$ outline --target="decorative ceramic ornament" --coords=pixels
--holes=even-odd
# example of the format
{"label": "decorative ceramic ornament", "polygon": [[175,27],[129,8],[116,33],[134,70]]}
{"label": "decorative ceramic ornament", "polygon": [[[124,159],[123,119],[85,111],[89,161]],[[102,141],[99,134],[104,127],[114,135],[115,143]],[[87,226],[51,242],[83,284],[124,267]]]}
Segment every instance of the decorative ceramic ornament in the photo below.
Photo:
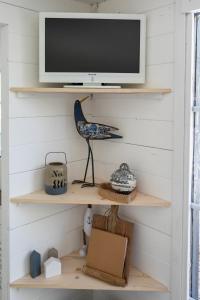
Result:
{"label": "decorative ceramic ornament", "polygon": [[136,179],[135,175],[131,172],[129,167],[126,163],[122,163],[120,166],[120,168],[115,171],[111,176],[111,178],[110,182],[113,189],[119,192],[124,193],[129,193],[133,191],[136,187]]}
{"label": "decorative ceramic ornament", "polygon": [[61,263],[60,259],[53,257],[49,258],[46,262],[45,260],[44,266],[44,270],[45,278],[50,278],[52,277],[61,275]]}
{"label": "decorative ceramic ornament", "polygon": [[84,231],[87,237],[89,237],[91,233],[92,226],[93,214],[92,209],[92,205],[88,205],[88,206],[85,212],[84,219]]}
{"label": "decorative ceramic ornament", "polygon": [[[67,164],[66,153],[62,152],[51,152],[46,154],[45,163],[45,190],[47,194],[52,195],[58,195],[66,193],[67,189]],[[54,153],[60,153],[64,154],[65,158],[65,164],[61,162],[52,162],[48,164],[47,163],[47,159],[48,155]]]}
{"label": "decorative ceramic ornament", "polygon": [[51,248],[48,252],[48,258],[55,257],[53,258],[58,258],[58,250],[54,248]]}
{"label": "decorative ceramic ornament", "polygon": [[33,250],[30,256],[30,274],[32,278],[36,278],[37,276],[41,275],[41,256],[38,252],[34,250],[34,252]]}

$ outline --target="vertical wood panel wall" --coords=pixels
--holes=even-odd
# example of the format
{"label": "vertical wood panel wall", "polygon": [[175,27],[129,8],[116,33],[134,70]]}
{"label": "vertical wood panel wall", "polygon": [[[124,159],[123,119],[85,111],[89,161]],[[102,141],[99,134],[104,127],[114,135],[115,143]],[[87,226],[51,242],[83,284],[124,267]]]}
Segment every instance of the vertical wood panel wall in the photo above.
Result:
{"label": "vertical wood panel wall", "polygon": [[[125,160],[136,172],[139,190],[167,200],[172,200],[172,165],[174,144],[173,139],[173,112],[174,98],[173,93],[159,97],[152,95],[95,95],[93,104],[85,103],[84,108],[89,117],[119,127],[125,138],[119,142],[93,142],[97,177],[108,177],[119,164]],[[30,192],[41,188],[44,170],[44,156],[47,151],[66,151],[69,162],[69,179],[79,177],[85,166],[86,148],[74,129],[73,116],[73,104],[75,95],[62,96],[46,95],[18,99],[15,94],[10,93],[9,103],[10,147],[10,164],[9,168],[10,186],[10,196],[15,196]],[[48,247],[58,247],[62,256],[80,245],[80,230],[82,223],[83,208],[79,207],[22,205],[18,206],[10,204],[10,276],[12,281],[28,272],[28,253],[35,248],[42,253],[44,259]],[[174,58],[174,0],[109,0],[99,5],[99,12],[147,13],[147,86],[173,88]],[[133,255],[133,261],[137,267],[170,287],[170,277],[171,219],[171,209],[151,208],[134,208],[128,211],[124,208],[120,212],[135,223],[135,241]],[[38,85],[38,16],[37,12],[0,3],[0,23],[9,24],[9,86],[15,86]],[[33,290],[11,290],[11,300],[74,299],[82,299],[85,295],[81,293]],[[96,299],[125,300],[170,300],[170,294],[144,293],[105,293],[96,294]],[[55,10],[55,1],[34,1],[35,6],[31,6],[29,1],[18,1],[18,5],[36,9],[45,9],[45,5],[51,3],[52,10]],[[89,7],[76,2],[67,1],[66,10],[89,11]],[[59,8],[63,9],[64,0]],[[12,4],[16,1],[6,1]]]}
{"label": "vertical wood panel wall", "polygon": [[[68,160],[68,172],[69,180],[79,177],[83,170],[87,153],[85,145],[80,139],[76,132],[73,119],[73,102],[78,95],[66,96],[46,95],[37,97],[18,98],[16,94],[9,93],[9,166],[10,196],[22,194],[40,189],[43,185],[44,163],[45,154],[50,151],[66,151]],[[9,228],[10,252],[10,281],[14,280],[26,274],[29,270],[29,254],[34,248],[42,254],[42,259],[45,259],[48,248],[57,247],[60,255],[64,255],[79,247],[81,239],[81,231],[83,211],[83,207],[49,206],[17,206],[10,203],[9,210],[10,223]],[[38,10],[83,11],[87,12],[91,9],[88,5],[73,1],[45,1],[8,1],[0,4],[0,24],[8,24],[9,37],[9,52],[8,56],[9,74],[9,86],[38,86]],[[89,294],[69,291],[20,290],[10,289],[10,300],[33,300],[56,299],[60,300],[69,299],[88,299]],[[90,113],[89,108],[85,113]]]}
{"label": "vertical wood panel wall", "polygon": [[[137,177],[139,190],[167,200],[172,200],[172,168],[174,143],[173,138],[173,113],[174,97],[173,93],[165,96],[133,95],[99,95],[94,97],[93,109],[94,119],[119,127],[124,139],[116,142],[95,142],[94,146],[97,172],[99,177],[103,177],[108,179],[113,170],[118,167],[121,162],[127,162],[136,173]],[[121,1],[109,0],[99,5],[99,12],[142,13],[147,14],[147,64],[146,71],[147,79],[146,84],[150,87],[169,87],[173,89],[174,61],[174,19],[175,3],[171,0],[147,0],[133,1],[129,0]],[[138,268],[151,275],[170,287],[171,241],[171,209],[165,210],[161,209],[137,208],[130,209],[122,208],[120,213],[136,223],[134,237],[133,262]],[[120,300],[170,300],[170,294],[144,293],[105,293],[105,299]],[[100,295],[96,294],[97,300]]]}

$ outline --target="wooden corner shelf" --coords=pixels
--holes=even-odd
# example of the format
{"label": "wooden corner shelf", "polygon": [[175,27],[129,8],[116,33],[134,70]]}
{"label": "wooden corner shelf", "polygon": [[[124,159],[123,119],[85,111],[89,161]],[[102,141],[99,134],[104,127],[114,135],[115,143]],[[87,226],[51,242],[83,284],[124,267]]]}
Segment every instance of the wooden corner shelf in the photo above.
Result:
{"label": "wooden corner shelf", "polygon": [[96,279],[90,277],[82,273],[82,268],[85,263],[85,259],[80,257],[66,256],[61,259],[62,263],[62,275],[58,276],[48,279],[45,278],[43,274],[38,277],[33,279],[28,275],[11,283],[10,286],[13,288],[28,288],[35,289],[33,288],[46,289],[58,289],[91,290],[107,290],[130,291],[158,292],[168,292],[168,288],[161,283],[147,275],[141,272],[135,268],[131,268],[129,279],[129,281],[126,287],[119,287],[113,286]]}
{"label": "wooden corner shelf", "polygon": [[143,194],[138,192],[134,200],[128,204],[120,203],[111,201],[107,199],[103,199],[98,193],[97,187],[91,188],[83,188],[79,185],[69,185],[67,193],[62,195],[52,196],[47,194],[43,191],[38,191],[25,195],[11,198],[11,203],[21,204],[19,203],[28,204],[72,204],[85,205],[89,204],[96,205],[124,205],[132,207],[170,207],[172,202],[158,198],[148,195]]}
{"label": "wooden corner shelf", "polygon": [[9,91],[17,93],[34,94],[44,94],[48,93],[63,94],[165,94],[170,93],[173,91],[169,88],[95,88],[71,87],[67,88],[43,87],[11,87]]}

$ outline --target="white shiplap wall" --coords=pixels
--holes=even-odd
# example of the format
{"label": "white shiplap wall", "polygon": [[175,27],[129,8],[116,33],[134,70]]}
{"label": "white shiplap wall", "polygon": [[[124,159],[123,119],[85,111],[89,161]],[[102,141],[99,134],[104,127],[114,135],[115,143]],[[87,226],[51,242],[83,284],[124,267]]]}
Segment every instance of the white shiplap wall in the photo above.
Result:
{"label": "white shiplap wall", "polygon": [[182,11],[187,13],[192,11],[195,12],[199,12],[200,8],[200,4],[198,0],[182,0]]}
{"label": "white shiplap wall", "polygon": [[[96,176],[101,177],[110,173],[125,159],[137,173],[139,190],[171,201],[172,195],[173,115],[173,94],[160,97],[156,96],[95,96],[92,108],[86,103],[87,114],[92,113],[96,119],[119,127],[124,138],[120,143],[108,142],[94,142],[96,164]],[[85,146],[75,132],[72,115],[74,96],[39,96],[19,99],[15,95],[10,93],[9,106],[10,122],[10,162],[9,171],[11,196],[17,195],[33,191],[41,187],[43,176],[44,154],[50,150],[63,150],[68,152],[70,178],[78,177],[84,166],[86,151]],[[61,255],[65,254],[78,246],[80,242],[80,231],[83,210],[79,207],[29,206],[20,206],[10,205],[10,275],[12,280],[22,275],[28,271],[28,254],[34,247],[44,255],[48,247],[54,246],[59,248]],[[173,51],[174,27],[174,4],[172,0],[109,0],[99,6],[99,12],[144,12],[148,15],[147,30],[147,85],[158,87],[173,87],[174,56]],[[171,213],[171,209],[135,208],[129,211],[125,209],[121,212],[136,223],[133,259],[136,266],[166,284],[170,287]],[[38,60],[37,41],[37,23],[38,17],[36,12],[4,4],[0,2],[0,23],[9,24],[9,85],[37,85]],[[83,299],[83,293],[49,291],[11,290],[11,300],[74,299]],[[119,300],[170,300],[170,294],[144,293],[104,293],[105,298]],[[51,3],[53,11],[58,1],[34,1],[33,7],[30,1],[7,1],[36,10],[45,9],[46,5]],[[66,10],[88,11],[89,7],[76,2],[62,1],[60,8],[67,3]],[[96,299],[103,299],[101,293],[96,295]]]}
{"label": "white shiplap wall", "polygon": [[[173,93],[165,96],[141,95],[108,95],[95,95],[92,110],[95,119],[119,127],[124,139],[116,142],[95,142],[94,146],[97,172],[99,177],[108,177],[121,162],[126,161],[136,172],[139,190],[167,200],[172,200],[172,188],[173,134],[173,113],[174,97]],[[147,14],[147,86],[158,87],[168,87],[173,89],[174,59],[174,16],[175,4],[173,0],[127,0],[123,1],[109,0],[99,5],[99,12],[142,13]],[[137,267],[170,287],[171,253],[171,209],[149,208],[135,208],[130,210],[123,208],[120,213],[135,222],[133,261]],[[170,294],[142,293],[105,293],[105,299],[126,300],[170,300]],[[96,294],[96,300],[101,295]]]}
{"label": "white shiplap wall", "polygon": [[[19,98],[13,93],[9,93],[9,166],[10,196],[18,195],[33,191],[42,187],[44,170],[44,158],[47,151],[66,151],[68,160],[69,181],[73,178],[79,178],[85,164],[86,150],[85,146],[76,133],[73,120],[73,102],[77,96],[58,96],[54,95]],[[8,215],[10,218],[9,231],[10,251],[9,255],[10,273],[10,281],[14,280],[22,276],[29,271],[29,254],[34,248],[41,253],[43,260],[49,247],[57,247],[60,255],[64,255],[79,247],[81,239],[81,231],[83,211],[83,207],[49,206],[17,206],[10,203]],[[8,24],[8,41],[9,47],[8,56],[9,78],[9,86],[29,86],[38,85],[38,10],[83,11],[87,12],[91,9],[88,5],[72,1],[48,1],[6,1],[0,1],[0,24]],[[69,299],[83,299],[89,295],[85,293],[62,291],[20,290],[12,289],[10,293],[10,300],[33,300],[56,299],[60,300]]]}

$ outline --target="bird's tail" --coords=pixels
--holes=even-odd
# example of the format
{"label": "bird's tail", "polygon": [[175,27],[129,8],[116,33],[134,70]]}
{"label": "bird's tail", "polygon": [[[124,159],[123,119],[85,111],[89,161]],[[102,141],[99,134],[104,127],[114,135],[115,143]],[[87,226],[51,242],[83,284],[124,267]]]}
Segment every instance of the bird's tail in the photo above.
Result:
{"label": "bird's tail", "polygon": [[124,137],[122,136],[111,133],[109,133],[109,139],[119,139]]}

